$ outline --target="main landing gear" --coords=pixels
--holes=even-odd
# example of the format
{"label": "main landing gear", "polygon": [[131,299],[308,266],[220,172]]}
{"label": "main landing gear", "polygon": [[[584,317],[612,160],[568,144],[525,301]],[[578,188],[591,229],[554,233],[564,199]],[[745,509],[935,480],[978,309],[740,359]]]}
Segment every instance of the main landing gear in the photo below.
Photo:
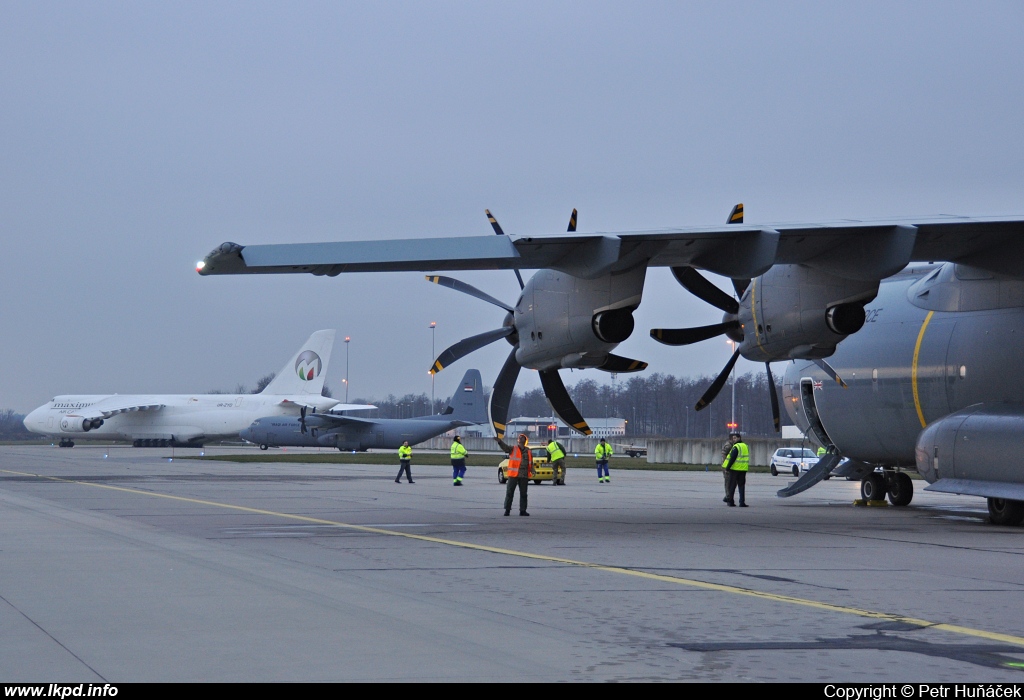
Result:
{"label": "main landing gear", "polygon": [[61,448],[72,448],[76,445],[72,440],[66,439],[61,439],[58,445]]}
{"label": "main landing gear", "polygon": [[861,482],[861,496],[866,501],[879,501],[887,498],[893,506],[904,506],[909,505],[913,497],[913,481],[905,472],[897,472],[887,471],[883,473],[874,472],[865,477]]}
{"label": "main landing gear", "polygon": [[1024,521],[1024,502],[1006,499],[987,498],[990,517],[990,522],[997,525],[1018,525]]}

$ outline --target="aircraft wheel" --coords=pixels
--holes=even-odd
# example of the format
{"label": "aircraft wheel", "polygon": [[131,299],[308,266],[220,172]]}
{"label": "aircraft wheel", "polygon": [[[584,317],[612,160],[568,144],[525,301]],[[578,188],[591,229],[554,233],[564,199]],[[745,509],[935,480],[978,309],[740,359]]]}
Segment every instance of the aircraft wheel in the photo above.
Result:
{"label": "aircraft wheel", "polygon": [[73,448],[75,445],[74,441],[68,441],[68,445],[66,445],[70,448]]}
{"label": "aircraft wheel", "polygon": [[771,462],[770,468],[770,472],[772,476],[777,476],[778,472],[775,464]]}
{"label": "aircraft wheel", "polygon": [[536,485],[541,485],[543,480],[539,479],[534,479],[533,482]]}
{"label": "aircraft wheel", "polygon": [[507,478],[504,473],[502,469],[499,466],[498,473],[498,478],[499,484],[503,484],[507,483]]}
{"label": "aircraft wheel", "polygon": [[1024,502],[1006,499],[988,498],[988,507],[990,515],[990,522],[997,525],[1019,525],[1024,519]]}
{"label": "aircraft wheel", "polygon": [[264,451],[268,450],[268,445],[266,444],[260,444],[259,447],[260,450]]}
{"label": "aircraft wheel", "polygon": [[900,472],[893,475],[888,484],[887,497],[892,506],[905,506],[909,505],[913,497],[913,483],[911,478],[905,472]]}
{"label": "aircraft wheel", "polygon": [[792,473],[794,477],[798,477],[799,475],[799,467],[795,464],[792,469]]}
{"label": "aircraft wheel", "polygon": [[861,482],[861,495],[864,500],[873,501],[884,500],[886,495],[886,483],[883,475],[877,473],[873,473],[865,477]]}

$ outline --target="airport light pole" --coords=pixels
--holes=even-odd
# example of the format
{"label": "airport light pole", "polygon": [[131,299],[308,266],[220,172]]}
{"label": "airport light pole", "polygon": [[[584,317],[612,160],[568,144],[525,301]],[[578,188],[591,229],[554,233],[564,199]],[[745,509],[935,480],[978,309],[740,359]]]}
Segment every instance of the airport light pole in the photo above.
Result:
{"label": "airport light pole", "polygon": [[350,337],[346,336],[344,341],[346,349],[346,364],[345,387],[345,403],[347,404],[349,400],[349,351]]}
{"label": "airport light pole", "polygon": [[[431,331],[432,342],[431,351],[431,362],[433,363],[435,356],[435,340],[436,322],[431,322],[429,327]],[[429,414],[433,416],[435,398],[434,391],[435,372],[431,371],[430,373],[431,377],[431,401]]]}

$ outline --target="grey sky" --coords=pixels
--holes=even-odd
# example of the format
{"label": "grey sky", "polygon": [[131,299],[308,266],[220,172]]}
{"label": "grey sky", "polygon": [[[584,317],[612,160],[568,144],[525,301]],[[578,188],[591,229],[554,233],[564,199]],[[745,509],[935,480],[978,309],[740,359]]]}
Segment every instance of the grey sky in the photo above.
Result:
{"label": "grey sky", "polygon": [[[249,383],[281,366],[313,329],[340,330],[327,383],[343,394],[346,334],[351,336],[352,397],[430,391],[431,321],[437,321],[437,348],[499,325],[503,314],[487,304],[429,284],[418,274],[199,278],[193,264],[217,244],[490,234],[482,209],[489,206],[509,234],[562,231],[573,206],[580,210],[580,229],[611,231],[722,222],[734,202],[745,202],[748,223],[944,213],[983,215],[1024,214],[1024,41],[1024,4],[1004,3],[461,3],[50,3],[5,1],[0,9],[0,407],[27,411],[58,393],[197,392]],[[650,272],[634,335],[617,352],[651,362],[649,372],[716,373],[730,353],[722,339],[685,349],[664,348],[647,337],[647,329],[717,322],[720,313],[690,298],[664,268]],[[449,394],[465,369],[475,365],[492,382],[509,347],[500,342],[461,361],[437,377],[437,395]],[[518,288],[511,272],[458,275],[493,295],[512,301]],[[592,371],[564,375],[567,382],[608,376]],[[536,375],[523,373],[518,389],[536,386]]]}

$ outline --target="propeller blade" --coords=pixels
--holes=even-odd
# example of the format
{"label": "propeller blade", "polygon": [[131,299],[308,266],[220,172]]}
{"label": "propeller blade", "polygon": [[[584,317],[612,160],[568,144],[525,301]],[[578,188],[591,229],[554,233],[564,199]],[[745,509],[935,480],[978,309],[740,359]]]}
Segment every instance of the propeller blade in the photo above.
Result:
{"label": "propeller blade", "polygon": [[725,322],[706,326],[680,329],[652,329],[650,333],[651,337],[661,343],[672,346],[678,346],[691,344],[715,337],[733,329],[737,329],[741,326],[738,320],[733,320]]}
{"label": "propeller blade", "polygon": [[812,359],[811,361],[815,364],[833,379],[837,383],[845,389],[849,387],[830,365],[823,359]]}
{"label": "propeller blade", "polygon": [[563,421],[574,429],[586,435],[591,435],[592,431],[572,401],[557,370],[556,369],[539,371],[542,387],[554,411]]}
{"label": "propeller blade", "polygon": [[738,203],[733,207],[727,220],[727,224],[742,224],[744,221],[744,206],[742,203]]}
{"label": "propeller blade", "polygon": [[515,332],[515,327],[507,326],[463,339],[445,350],[437,358],[428,372],[434,375],[464,356],[495,341],[508,336]]}
{"label": "propeller blade", "polygon": [[577,225],[577,211],[574,207],[568,225],[567,232],[575,232]]}
{"label": "propeller blade", "polygon": [[740,353],[738,348],[733,354],[729,361],[719,375],[700,399],[695,406],[695,410],[699,411],[708,406],[714,400],[725,384],[731,371],[739,358]]}
{"label": "propeller blade", "polygon": [[765,363],[768,381],[773,420],[774,428],[776,432],[780,432],[780,412],[777,392],[769,362]]}
{"label": "propeller blade", "polygon": [[500,225],[492,214],[489,209],[485,209],[485,213],[496,235],[505,235]]}
{"label": "propeller blade", "polygon": [[[489,209],[485,209],[485,212],[492,227],[497,235],[505,235],[503,230],[500,225],[492,214]],[[518,269],[514,269],[515,274],[522,290],[524,287],[524,283],[521,275]]]}
{"label": "propeller blade", "polygon": [[501,308],[511,313],[514,309],[503,302],[494,298],[473,286],[450,277],[442,276],[428,276],[425,277],[427,281],[464,293],[492,304]]}
{"label": "propeller blade", "polygon": [[497,378],[492,388],[489,407],[490,420],[495,431],[496,439],[503,447],[507,446],[503,441],[507,425],[509,408],[515,384],[521,368],[515,357],[516,348],[513,348],[501,369]]}
{"label": "propeller blade", "polygon": [[306,420],[306,416],[307,408],[304,404],[300,409],[300,430],[301,434],[307,434]]}
{"label": "propeller blade", "polygon": [[688,266],[671,268],[674,275],[681,285],[697,297],[727,313],[736,314],[739,309],[738,302],[714,285],[693,268]]}
{"label": "propeller blade", "polygon": [[605,362],[600,366],[595,369],[613,373],[628,373],[641,371],[647,368],[648,363],[641,361],[616,355],[609,353]]}
{"label": "propeller blade", "polygon": [[742,298],[744,293],[749,285],[751,280],[749,279],[733,279],[732,282],[737,298]]}

